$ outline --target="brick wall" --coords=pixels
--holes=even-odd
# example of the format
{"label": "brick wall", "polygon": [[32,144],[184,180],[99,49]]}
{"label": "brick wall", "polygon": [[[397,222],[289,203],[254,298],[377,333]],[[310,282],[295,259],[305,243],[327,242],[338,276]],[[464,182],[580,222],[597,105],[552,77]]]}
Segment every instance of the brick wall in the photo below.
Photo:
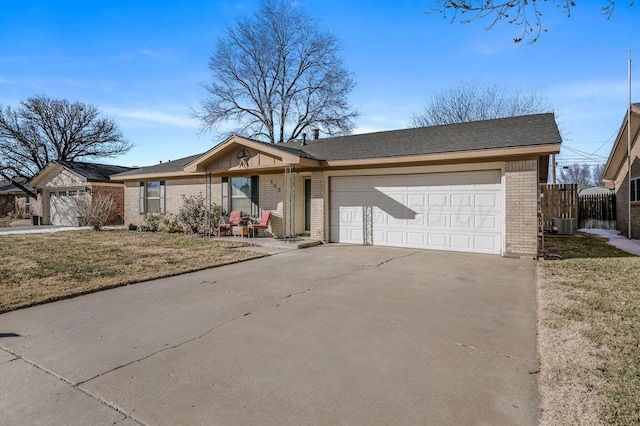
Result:
{"label": "brick wall", "polygon": [[328,235],[325,234],[325,178],[324,173],[320,171],[312,172],[311,185],[311,220],[310,237],[313,239],[321,240],[323,241],[328,240]]}
{"label": "brick wall", "polygon": [[527,159],[529,160],[511,161],[506,162],[505,167],[506,203],[506,255],[513,255],[520,256],[529,255],[536,256],[538,251],[537,224],[537,216],[538,204],[537,193],[538,189],[537,180],[537,159]]}
{"label": "brick wall", "polygon": [[284,189],[284,174],[264,174],[259,176],[259,208],[263,211],[267,210],[271,212],[269,232],[281,239],[284,235],[283,209]]}
{"label": "brick wall", "polygon": [[[627,170],[628,170],[626,160],[623,166],[617,176],[615,181],[616,195],[616,225],[622,236],[628,237],[629,223],[629,213],[628,209],[629,197],[629,190]],[[633,202],[631,205],[631,230],[633,239],[640,239],[640,202]],[[636,142],[632,149],[632,157],[631,174],[632,178],[640,177],[640,143]]]}
{"label": "brick wall", "polygon": [[[204,176],[195,178],[165,180],[165,212],[174,214],[177,213],[183,202],[183,195],[188,197],[200,194],[205,195],[206,186]],[[143,224],[143,215],[139,210],[140,181],[125,182],[124,195],[124,224],[133,224],[139,226]],[[221,195],[220,178],[212,178],[211,195],[212,202],[219,205],[221,201]]]}

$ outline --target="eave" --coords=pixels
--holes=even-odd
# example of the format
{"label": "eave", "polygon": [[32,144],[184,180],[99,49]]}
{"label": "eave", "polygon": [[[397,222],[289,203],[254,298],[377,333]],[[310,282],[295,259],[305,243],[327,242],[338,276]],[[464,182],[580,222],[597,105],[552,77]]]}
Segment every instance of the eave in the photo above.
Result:
{"label": "eave", "polygon": [[332,160],[323,161],[323,166],[330,167],[356,167],[369,166],[400,165],[410,163],[442,163],[466,161],[484,161],[500,159],[518,156],[545,155],[556,154],[560,152],[560,144],[548,144],[546,145],[540,145],[523,147],[505,148],[481,150],[416,155],[397,157],[371,158],[364,159]]}
{"label": "eave", "polygon": [[[627,157],[628,143],[628,115],[625,114],[610,154],[607,160],[603,174],[603,179],[612,181],[615,180],[623,166]],[[631,104],[631,144],[633,148],[640,134],[640,105],[636,104]]]}

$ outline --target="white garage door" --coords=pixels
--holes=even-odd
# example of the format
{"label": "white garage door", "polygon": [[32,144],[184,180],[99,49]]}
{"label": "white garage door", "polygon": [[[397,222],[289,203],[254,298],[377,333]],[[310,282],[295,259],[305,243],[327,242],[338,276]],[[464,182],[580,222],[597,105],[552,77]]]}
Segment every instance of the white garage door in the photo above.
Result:
{"label": "white garage door", "polygon": [[483,253],[500,254],[502,245],[502,197],[501,174],[499,170],[448,173],[331,177],[331,241],[336,242],[362,244],[366,242],[374,245],[421,248]]}
{"label": "white garage door", "polygon": [[50,220],[51,224],[61,226],[78,226],[77,202],[78,198],[77,195],[78,191],[49,191],[50,211]]}

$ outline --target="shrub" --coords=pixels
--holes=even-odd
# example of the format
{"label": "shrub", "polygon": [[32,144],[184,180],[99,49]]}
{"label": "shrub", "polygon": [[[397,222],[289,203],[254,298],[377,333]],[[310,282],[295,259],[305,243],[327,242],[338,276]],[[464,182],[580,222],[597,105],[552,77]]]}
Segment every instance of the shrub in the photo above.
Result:
{"label": "shrub", "polygon": [[212,203],[208,209],[201,193],[197,195],[188,197],[183,195],[183,203],[175,217],[176,222],[186,234],[204,234],[207,230],[207,223],[209,218],[212,230],[217,226],[221,219],[221,207]]}
{"label": "shrub", "polygon": [[162,214],[160,217],[160,231],[165,232],[172,233],[183,232],[183,228],[181,226],[178,222],[175,215],[171,214]]}
{"label": "shrub", "polygon": [[140,229],[145,232],[156,232],[160,231],[161,220],[163,215],[157,214],[145,214],[143,218],[143,224]]}
{"label": "shrub", "polygon": [[113,210],[114,204],[114,200],[111,194],[98,193],[96,194],[87,195],[77,201],[77,211],[82,221],[81,225],[91,226],[93,230],[98,231],[104,226]]}

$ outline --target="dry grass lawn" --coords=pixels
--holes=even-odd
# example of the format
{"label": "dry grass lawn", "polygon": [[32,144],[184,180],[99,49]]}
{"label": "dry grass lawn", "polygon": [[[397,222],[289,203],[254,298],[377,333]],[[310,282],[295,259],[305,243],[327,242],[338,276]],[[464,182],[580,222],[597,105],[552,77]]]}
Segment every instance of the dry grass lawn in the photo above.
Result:
{"label": "dry grass lawn", "polygon": [[589,236],[572,237],[552,237],[547,246],[550,250],[568,258],[560,261],[540,261],[538,271],[538,342],[541,371],[539,380],[541,401],[540,425],[565,425],[640,424],[640,312],[640,258],[625,253],[608,245],[601,239]]}
{"label": "dry grass lawn", "polygon": [[247,243],[215,241],[203,238],[190,237],[180,234],[144,233],[119,230],[115,231],[72,231],[47,234],[0,235],[0,313],[25,307],[128,284],[236,262],[262,256],[263,255],[234,249]]}

